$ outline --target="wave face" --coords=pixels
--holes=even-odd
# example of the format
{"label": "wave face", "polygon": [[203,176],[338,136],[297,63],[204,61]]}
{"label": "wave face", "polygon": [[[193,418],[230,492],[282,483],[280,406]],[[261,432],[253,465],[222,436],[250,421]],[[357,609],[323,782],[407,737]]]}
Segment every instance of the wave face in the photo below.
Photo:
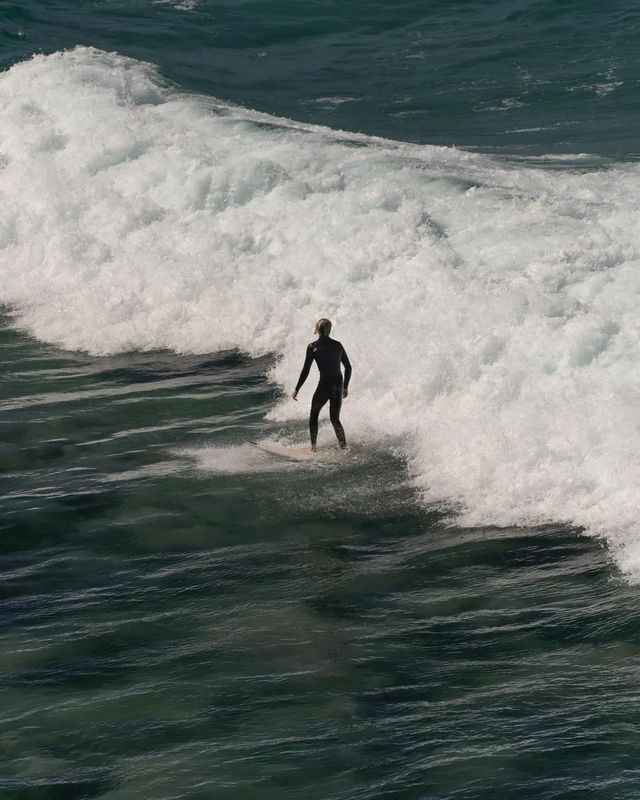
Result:
{"label": "wave face", "polygon": [[[329,315],[354,364],[353,392],[345,413],[348,434],[401,451],[427,500],[459,508],[459,524],[535,525],[551,521],[573,523],[605,537],[621,569],[633,579],[640,577],[640,424],[639,314],[640,168],[624,164],[602,171],[535,169],[451,149],[411,145],[308,127],[182,93],[165,83],[152,66],[111,53],[79,48],[18,64],[0,76],[0,301],[12,308],[18,326],[44,341],[97,354],[164,348],[192,353],[237,348],[255,356],[271,352],[281,354],[272,375],[284,388],[293,386],[315,318]],[[283,401],[273,413],[279,419],[306,414],[306,405]]]}

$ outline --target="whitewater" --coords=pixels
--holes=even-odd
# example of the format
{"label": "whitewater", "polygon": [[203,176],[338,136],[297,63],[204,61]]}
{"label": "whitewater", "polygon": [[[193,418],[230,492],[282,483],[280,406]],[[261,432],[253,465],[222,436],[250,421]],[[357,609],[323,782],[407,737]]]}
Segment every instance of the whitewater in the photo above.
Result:
{"label": "whitewater", "polygon": [[306,416],[306,404],[288,401],[317,316],[329,316],[355,367],[352,391],[344,411],[349,437],[400,454],[426,503],[456,511],[456,525],[536,525],[560,521],[604,538],[620,570],[633,582],[640,580],[640,443],[639,404],[640,167],[632,162],[589,168],[578,155],[569,169],[543,159],[537,167],[455,149],[403,143],[301,124],[185,92],[165,80],[153,65],[91,48],[82,47],[16,64],[0,76],[0,297],[16,326],[43,341],[97,355],[162,348],[188,354],[237,349],[253,356],[277,354],[270,377],[286,391],[271,416],[282,421]]}

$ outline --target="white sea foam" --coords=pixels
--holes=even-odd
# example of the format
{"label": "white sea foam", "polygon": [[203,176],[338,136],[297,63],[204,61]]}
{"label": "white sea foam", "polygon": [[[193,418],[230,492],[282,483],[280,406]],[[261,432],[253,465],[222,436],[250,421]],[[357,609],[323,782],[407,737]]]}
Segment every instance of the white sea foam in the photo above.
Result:
{"label": "white sea foam", "polygon": [[200,4],[201,0],[154,0],[154,5],[169,5],[173,6],[177,9],[185,11],[194,11]]}
{"label": "white sea foam", "polygon": [[[0,76],[0,300],[15,309],[17,324],[43,340],[99,354],[158,347],[194,353],[236,347],[253,354],[280,353],[273,379],[291,389],[315,317],[330,316],[355,365],[352,394],[346,402],[345,421],[350,436],[402,452],[426,500],[458,506],[463,524],[529,524],[567,520],[605,537],[622,570],[635,580],[640,576],[640,368],[638,359],[640,276],[640,169],[636,164],[589,172],[524,167],[453,149],[408,145],[304,126],[184,94],[164,84],[153,67],[112,54],[81,48],[19,64]],[[300,404],[284,401],[272,413],[277,420],[306,415],[309,385]]]}
{"label": "white sea foam", "polygon": [[[177,455],[192,461],[200,470],[222,474],[296,471],[312,469],[343,463],[348,459],[352,462],[359,458],[356,453],[340,451],[335,444],[335,438],[331,444],[328,430],[324,429],[319,436],[319,447],[316,456],[311,460],[302,462],[275,457],[261,450],[249,443],[237,446],[217,447],[206,446],[186,448],[175,451]],[[277,443],[296,448],[305,448],[308,444],[306,434],[303,439],[291,442],[286,441]]]}
{"label": "white sea foam", "polygon": [[296,463],[270,457],[248,443],[243,445],[223,447],[198,447],[186,448],[176,451],[176,455],[185,458],[194,463],[202,471],[224,474],[235,474],[269,472],[274,472],[296,468]]}

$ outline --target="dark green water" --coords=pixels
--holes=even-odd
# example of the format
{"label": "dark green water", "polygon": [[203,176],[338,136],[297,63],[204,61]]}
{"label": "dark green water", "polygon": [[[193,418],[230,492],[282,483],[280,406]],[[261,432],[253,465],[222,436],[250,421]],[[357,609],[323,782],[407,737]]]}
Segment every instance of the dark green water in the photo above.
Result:
{"label": "dark green water", "polygon": [[615,578],[600,546],[570,530],[451,529],[419,506],[399,464],[362,451],[345,465],[274,467],[222,475],[199,467],[220,448],[241,448],[243,440],[272,431],[262,419],[275,391],[261,376],[265,364],[228,355],[187,358],[168,354],[128,355],[99,360],[42,347],[5,329],[1,344],[6,371],[2,391],[2,597],[0,738],[3,798],[352,798],[635,797],[637,782],[639,616],[636,591]]}

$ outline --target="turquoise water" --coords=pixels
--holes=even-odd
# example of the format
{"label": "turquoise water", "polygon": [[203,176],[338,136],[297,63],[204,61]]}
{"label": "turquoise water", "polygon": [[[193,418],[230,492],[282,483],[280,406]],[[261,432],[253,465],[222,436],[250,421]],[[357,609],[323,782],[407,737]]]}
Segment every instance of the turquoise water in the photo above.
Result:
{"label": "turquoise water", "polygon": [[597,3],[520,0],[516,2],[355,2],[269,2],[265,0],[172,2],[160,3],[149,0],[99,0],[90,4],[31,0],[27,3],[4,2],[1,62],[4,66],[31,55],[86,44],[151,61],[181,86],[284,117],[409,141],[477,147],[516,153],[595,153],[627,157],[639,154],[635,131],[639,123],[637,102],[640,12],[634,2]]}
{"label": "turquoise water", "polygon": [[[640,533],[637,319],[640,256],[637,83],[638,10],[630,3],[511,2],[397,3],[145,1],[77,3],[0,3],[0,233],[0,467],[0,797],[4,800],[253,800],[370,800],[618,799],[637,798]],[[320,435],[323,459],[308,466],[275,461],[247,443],[264,437],[302,445],[311,385],[296,404],[288,400],[315,318],[330,315],[355,367],[343,415],[351,450],[338,454],[326,419]]]}

